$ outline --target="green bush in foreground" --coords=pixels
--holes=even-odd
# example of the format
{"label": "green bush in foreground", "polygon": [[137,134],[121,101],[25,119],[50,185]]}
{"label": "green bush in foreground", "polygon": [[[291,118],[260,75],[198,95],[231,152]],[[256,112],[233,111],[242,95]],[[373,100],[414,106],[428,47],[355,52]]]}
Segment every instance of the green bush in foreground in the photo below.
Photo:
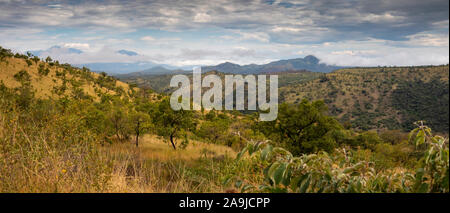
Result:
{"label": "green bush in foreground", "polygon": [[251,142],[238,154],[237,161],[247,152],[252,158],[258,158],[264,168],[263,172],[265,179],[264,183],[258,186],[247,184],[242,180],[235,181],[235,186],[243,191],[272,192],[329,193],[364,193],[387,192],[417,192],[421,193],[428,192],[449,192],[449,151],[447,139],[440,136],[433,136],[430,129],[419,122],[417,128],[411,132],[410,138],[416,146],[426,146],[426,149],[416,171],[412,172],[399,168],[376,170],[373,162],[355,160],[353,152],[342,148],[337,150],[333,155],[323,151],[314,154],[302,155],[296,158],[288,151],[282,148],[272,146],[264,142]]}

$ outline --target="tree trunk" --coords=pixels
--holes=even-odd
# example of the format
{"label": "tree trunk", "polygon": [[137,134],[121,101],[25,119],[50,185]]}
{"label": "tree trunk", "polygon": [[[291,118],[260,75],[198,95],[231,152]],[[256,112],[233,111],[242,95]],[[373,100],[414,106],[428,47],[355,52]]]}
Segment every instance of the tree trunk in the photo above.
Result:
{"label": "tree trunk", "polygon": [[139,142],[138,144],[139,137],[139,134],[136,135],[135,144],[137,148],[138,146]]}
{"label": "tree trunk", "polygon": [[170,140],[172,145],[174,149],[175,151],[176,149],[176,147],[173,140],[173,134],[170,135]]}
{"label": "tree trunk", "polygon": [[136,132],[136,139],[135,144],[137,148],[139,143],[139,141],[138,143],[140,131],[140,121],[138,121],[137,124],[137,126],[135,130]]}

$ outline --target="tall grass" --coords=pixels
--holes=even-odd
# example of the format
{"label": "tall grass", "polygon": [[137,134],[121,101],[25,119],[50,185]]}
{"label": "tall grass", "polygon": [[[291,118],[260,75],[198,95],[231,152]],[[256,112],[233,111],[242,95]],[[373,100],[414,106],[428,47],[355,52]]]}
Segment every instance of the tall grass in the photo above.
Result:
{"label": "tall grass", "polygon": [[46,119],[39,118],[38,120],[30,119],[29,115],[22,113],[18,113],[13,110],[6,113],[0,112],[0,192],[169,192],[223,192],[227,190],[222,184],[224,177],[236,174],[246,175],[251,168],[251,164],[236,164],[233,160],[235,154],[232,149],[223,146],[193,141],[183,150],[174,150],[166,143],[155,136],[146,135],[142,138],[140,147],[136,147],[131,142],[107,144],[100,144],[95,134],[91,134],[89,130],[78,124],[77,119],[70,116],[45,115]]}

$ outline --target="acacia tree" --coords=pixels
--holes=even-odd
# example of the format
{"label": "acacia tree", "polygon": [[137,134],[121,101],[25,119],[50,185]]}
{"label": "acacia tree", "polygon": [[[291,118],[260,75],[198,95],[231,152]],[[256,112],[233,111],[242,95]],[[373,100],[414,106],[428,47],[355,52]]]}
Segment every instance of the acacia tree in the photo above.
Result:
{"label": "acacia tree", "polygon": [[40,60],[40,58],[36,56],[35,56],[31,59],[35,62],[36,66]]}
{"label": "acacia tree", "polygon": [[319,150],[332,151],[335,147],[336,143],[333,132],[343,129],[341,125],[334,119],[326,115],[327,108],[323,101],[315,101],[311,103],[305,99],[297,105],[281,104],[279,110],[278,117],[276,120],[268,122],[260,122],[258,125],[260,130],[269,138],[282,144],[296,155],[306,153],[315,152]]}
{"label": "acacia tree", "polygon": [[130,107],[129,103],[125,100],[123,100],[119,97],[106,94],[102,94],[102,104],[104,105],[104,109],[108,112],[107,116],[112,129],[114,133],[119,141],[124,141],[128,139],[132,131],[131,129],[129,111]]}
{"label": "acacia tree", "polygon": [[220,114],[217,117],[215,111],[211,110],[211,111],[207,113],[205,117],[206,121],[202,122],[197,133],[200,137],[207,138],[208,138],[209,141],[213,143],[217,143],[218,140],[222,138],[227,137],[226,134],[230,124],[229,117],[224,114]]}
{"label": "acacia tree", "polygon": [[14,79],[20,83],[22,85],[19,87],[14,89],[20,94],[17,97],[17,101],[20,107],[24,108],[24,109],[29,107],[34,97],[34,93],[33,88],[31,84],[31,77],[29,73],[25,70],[21,70],[21,71],[17,73],[14,75]]}
{"label": "acacia tree", "polygon": [[49,63],[53,61],[49,55],[45,60],[45,62]]}
{"label": "acacia tree", "polygon": [[131,125],[132,125],[135,132],[135,144],[137,148],[139,144],[139,136],[149,130],[151,125],[149,115],[143,112],[137,111],[135,111],[135,110],[131,112],[130,119]]}
{"label": "acacia tree", "polygon": [[154,110],[153,115],[153,121],[157,128],[157,134],[166,138],[168,138],[171,143],[172,147],[176,150],[176,144],[174,140],[175,138],[180,136],[180,133],[195,128],[195,125],[193,121],[193,112],[184,110],[174,111],[176,110],[171,109],[169,99],[165,97],[158,105]]}

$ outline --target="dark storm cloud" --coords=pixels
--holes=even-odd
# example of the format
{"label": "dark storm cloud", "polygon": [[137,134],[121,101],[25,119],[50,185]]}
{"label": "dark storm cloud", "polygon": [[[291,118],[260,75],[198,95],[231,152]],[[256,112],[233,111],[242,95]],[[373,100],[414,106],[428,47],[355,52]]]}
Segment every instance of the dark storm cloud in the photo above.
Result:
{"label": "dark storm cloud", "polygon": [[[294,43],[302,41],[306,43],[319,43],[327,41],[353,40],[364,39],[369,37],[387,40],[405,40],[407,36],[426,31],[433,31],[433,33],[448,33],[449,0],[397,0],[393,1],[379,0],[332,0],[252,1],[227,1],[223,0],[201,1],[181,1],[171,0],[126,2],[128,1],[52,1],[51,3],[43,1],[26,1],[0,0],[0,28],[25,28],[30,27],[55,29],[59,27],[74,27],[84,29],[152,29],[178,31],[189,29],[220,28],[226,29],[264,32],[270,35],[271,41],[286,43]],[[435,25],[441,21],[445,24]]]}
{"label": "dark storm cloud", "polygon": [[[337,17],[336,21],[322,21],[318,20],[317,25],[335,29],[341,32],[362,32],[366,35],[376,38],[392,40],[403,40],[405,36],[428,30],[435,30],[433,23],[448,20],[449,16],[449,0],[432,0],[428,1],[414,0],[399,0],[389,1],[385,0],[355,1],[348,1],[326,0],[324,1],[316,1],[309,7],[313,10],[318,11],[321,15],[328,16],[333,16]],[[368,15],[366,20],[364,15]],[[381,20],[376,21],[377,17]],[[388,16],[392,16],[390,20]],[[344,9],[351,9],[346,11]],[[345,12],[342,12],[343,8]]]}

